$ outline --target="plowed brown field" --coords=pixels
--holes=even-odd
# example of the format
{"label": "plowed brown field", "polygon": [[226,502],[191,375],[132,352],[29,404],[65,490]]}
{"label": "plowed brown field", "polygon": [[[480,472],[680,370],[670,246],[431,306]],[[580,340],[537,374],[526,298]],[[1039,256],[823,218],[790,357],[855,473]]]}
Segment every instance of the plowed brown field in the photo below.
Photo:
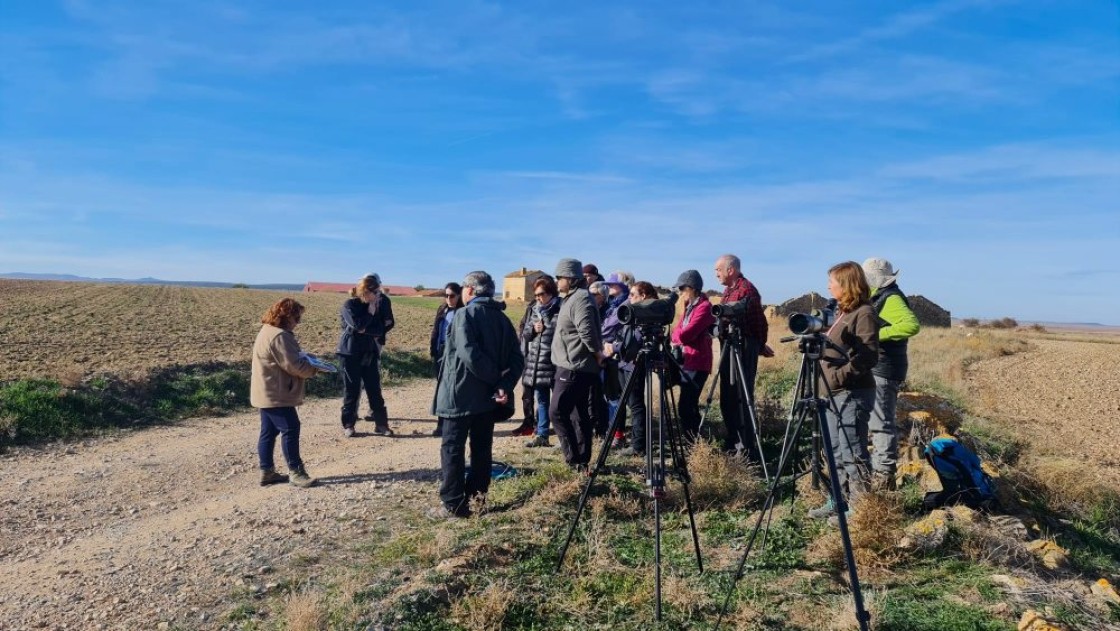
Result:
{"label": "plowed brown field", "polygon": [[[339,294],[285,292],[260,290],[0,280],[0,380],[46,377],[76,379],[89,374],[108,373],[137,377],[152,369],[217,361],[224,362],[249,361],[252,343],[260,325],[260,318],[270,305],[284,296],[294,297],[307,307],[296,333],[305,351],[332,355],[339,335],[339,308],[347,296]],[[440,300],[433,298],[397,298],[392,299],[397,325],[387,341],[389,349],[426,351],[432,318]]]}

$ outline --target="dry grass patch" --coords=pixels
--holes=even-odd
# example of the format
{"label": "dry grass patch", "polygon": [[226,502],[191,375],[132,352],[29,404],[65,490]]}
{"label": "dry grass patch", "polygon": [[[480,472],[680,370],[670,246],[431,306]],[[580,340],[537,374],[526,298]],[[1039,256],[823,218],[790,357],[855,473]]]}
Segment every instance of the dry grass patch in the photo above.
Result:
{"label": "dry grass patch", "polygon": [[699,441],[688,452],[688,466],[692,479],[690,487],[691,497],[696,510],[701,511],[716,507],[726,510],[741,508],[760,499],[763,494],[762,486],[757,483],[758,473],[749,467],[743,458],[727,455],[713,443],[706,441]]}
{"label": "dry grass patch", "polygon": [[1095,521],[1103,521],[1114,527],[1120,527],[1120,496],[1109,484],[1100,471],[1088,466],[1082,461],[1064,458],[1034,457],[1021,462],[1019,468],[1008,473],[1008,480],[1015,485],[1017,491],[1023,491],[1040,499],[1052,510],[1078,516]]}
{"label": "dry grass patch", "polygon": [[293,592],[288,596],[284,604],[284,618],[289,631],[317,631],[326,627],[327,617],[327,611],[324,605],[324,596],[318,590],[306,589]]}
{"label": "dry grass patch", "polygon": [[966,390],[965,373],[968,366],[976,361],[1023,352],[1031,345],[1013,332],[993,330],[978,330],[927,328],[910,340],[908,351],[910,367],[907,382],[921,389],[931,389],[945,393],[961,394]]}
{"label": "dry grass patch", "polygon": [[[903,559],[904,554],[897,546],[903,535],[905,516],[900,499],[897,493],[867,492],[853,504],[852,512],[848,520],[848,527],[854,554],[861,576],[871,577],[888,571]],[[845,562],[842,540],[838,529],[832,528],[811,545],[807,557],[813,561],[826,563],[833,567],[843,567]]]}
{"label": "dry grass patch", "polygon": [[478,595],[467,595],[453,603],[451,609],[451,619],[469,629],[490,631],[501,629],[510,605],[514,602],[514,595],[516,591],[509,583],[503,580],[491,581]]}
{"label": "dry grass patch", "polygon": [[695,618],[703,609],[713,606],[713,600],[711,595],[704,591],[696,588],[693,582],[673,574],[663,576],[662,589],[663,602],[687,614],[689,618]]}

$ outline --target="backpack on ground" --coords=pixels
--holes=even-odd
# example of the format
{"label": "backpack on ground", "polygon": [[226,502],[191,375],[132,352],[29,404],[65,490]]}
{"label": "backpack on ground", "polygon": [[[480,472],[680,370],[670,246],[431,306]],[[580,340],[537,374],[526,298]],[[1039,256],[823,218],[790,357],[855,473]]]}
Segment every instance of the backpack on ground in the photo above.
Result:
{"label": "backpack on ground", "polygon": [[995,508],[998,502],[993,481],[982,469],[980,459],[962,443],[953,436],[942,435],[933,439],[924,451],[927,460],[936,472],[943,487],[943,491],[926,493],[922,506],[928,510],[949,504],[963,504],[975,509],[991,510]]}

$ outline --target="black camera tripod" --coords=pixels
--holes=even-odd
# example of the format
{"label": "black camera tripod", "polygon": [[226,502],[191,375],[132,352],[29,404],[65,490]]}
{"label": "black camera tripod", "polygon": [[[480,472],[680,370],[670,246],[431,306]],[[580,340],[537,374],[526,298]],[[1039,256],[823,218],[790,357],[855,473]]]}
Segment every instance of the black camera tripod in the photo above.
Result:
{"label": "black camera tripod", "polygon": [[[680,482],[690,524],[698,569],[702,574],[703,568],[698,532],[689,487],[691,480],[685,457],[683,439],[675,404],[668,383],[668,373],[672,366],[679,370],[682,379],[687,380],[688,376],[667,350],[664,328],[660,325],[644,325],[639,328],[643,340],[634,362],[634,369],[627,381],[594,466],[590,472],[559,556],[557,571],[561,569],[578,522],[587,502],[591,487],[600,471],[604,468],[612,443],[612,438],[620,423],[625,404],[637,383],[645,383],[645,419],[632,419],[633,423],[645,422],[645,436],[646,484],[653,500],[655,524],[655,558],[656,620],[662,620],[661,567],[661,522],[660,501],[666,498],[666,483],[670,476]],[[652,378],[655,374],[658,378],[658,396],[659,408],[655,416],[653,404],[654,387]],[[656,456],[654,451],[656,427]]]}
{"label": "black camera tripod", "polygon": [[[742,360],[742,353],[744,346],[743,333],[740,325],[734,322],[729,322],[726,335],[721,337],[721,351],[715,379],[710,383],[700,424],[703,427],[713,402],[716,385],[721,381],[719,377],[726,365],[730,375],[730,385],[736,389],[738,404],[739,425],[737,446],[740,451],[745,450],[752,456],[756,455],[765,480],[769,483],[770,477],[762,453],[761,429],[757,417],[754,400],[750,393]],[[745,431],[744,424],[749,421],[751,428],[750,432]]]}
{"label": "black camera tripod", "polygon": [[802,429],[807,420],[812,424],[812,449],[809,466],[815,488],[819,488],[821,473],[821,453],[823,452],[847,566],[857,621],[861,631],[869,631],[870,615],[865,608],[847,522],[848,506],[842,493],[827,420],[827,410],[833,403],[832,392],[825,383],[826,398],[820,394],[821,374],[820,363],[825,346],[837,347],[821,332],[784,337],[781,342],[797,341],[802,361],[777,468],[769,483],[767,496],[751,531],[716,624],[717,630],[728,609],[735,586],[744,574],[744,568],[760,532],[763,532],[763,547],[765,547],[765,529],[769,528],[780,489],[790,487],[805,473],[796,473],[783,483],[782,474],[793,462]]}

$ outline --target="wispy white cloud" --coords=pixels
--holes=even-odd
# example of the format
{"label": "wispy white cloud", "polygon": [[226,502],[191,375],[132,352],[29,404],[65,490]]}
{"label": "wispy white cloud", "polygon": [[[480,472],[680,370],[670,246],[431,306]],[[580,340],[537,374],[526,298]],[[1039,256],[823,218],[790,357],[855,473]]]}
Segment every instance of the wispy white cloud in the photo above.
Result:
{"label": "wispy white cloud", "polygon": [[986,8],[996,4],[993,0],[943,0],[919,8],[901,11],[888,16],[883,22],[864,29],[854,35],[830,43],[814,46],[789,58],[793,62],[813,61],[857,51],[871,44],[901,39],[923,29],[928,28],[955,14],[980,8]]}
{"label": "wispy white cloud", "polygon": [[633,181],[632,179],[615,175],[606,174],[551,171],[506,171],[499,174],[506,177],[545,180],[561,180],[579,182],[614,183],[628,183]]}
{"label": "wispy white cloud", "polygon": [[878,173],[886,177],[952,181],[984,181],[1033,180],[1048,178],[1120,178],[1120,151],[1088,148],[1073,148],[1043,144],[1016,144],[991,147],[976,151],[945,155],[883,167]]}

